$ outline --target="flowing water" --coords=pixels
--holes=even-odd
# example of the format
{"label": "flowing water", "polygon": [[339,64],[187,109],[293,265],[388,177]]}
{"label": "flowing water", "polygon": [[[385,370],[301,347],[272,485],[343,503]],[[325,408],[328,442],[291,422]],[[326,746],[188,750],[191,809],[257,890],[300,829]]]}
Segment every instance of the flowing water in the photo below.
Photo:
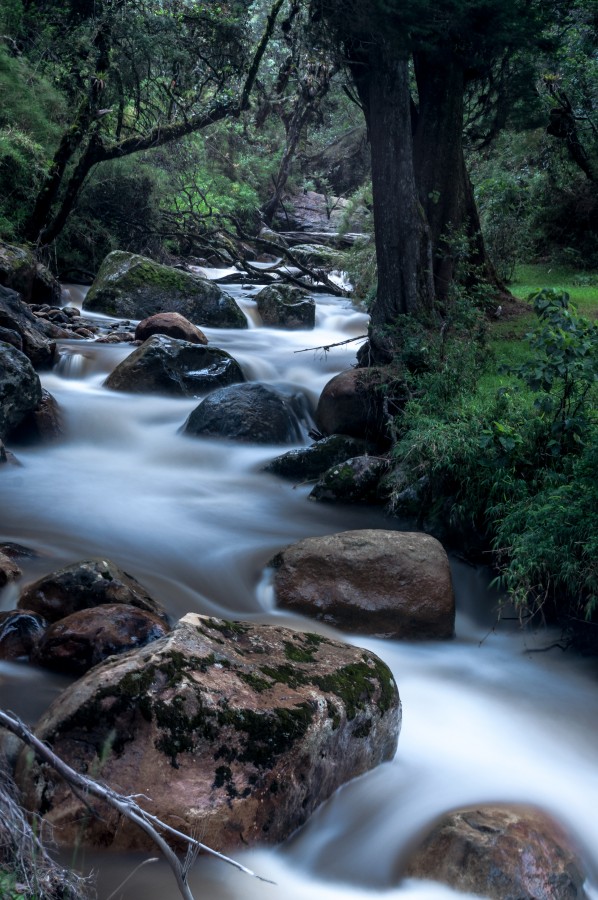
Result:
{"label": "flowing water", "polygon": [[[266,884],[218,863],[200,860],[190,878],[196,896],[210,900],[297,900],[308,895],[322,900],[441,899],[462,896],[440,886],[399,880],[402,861],[413,842],[440,814],[465,804],[500,803],[534,804],[554,814],[578,843],[588,869],[587,896],[598,898],[593,884],[598,864],[597,666],[556,649],[535,653],[552,641],[551,635],[523,632],[508,622],[496,626],[495,602],[484,574],[454,560],[453,571],[458,603],[457,636],[453,642],[412,644],[335,635],[375,651],[393,670],[405,708],[397,758],[340,789],[289,842],[276,849],[260,849],[240,854],[240,860],[276,884]],[[265,462],[288,448],[240,445],[185,437],[178,430],[198,401],[113,393],[101,386],[106,376],[131,350],[130,346],[64,341],[58,366],[41,380],[61,404],[66,435],[55,444],[17,448],[21,467],[2,467],[0,540],[15,541],[34,549],[39,556],[22,564],[28,580],[75,560],[97,555],[110,558],[141,581],[176,617],[190,611],[315,629],[317,625],[276,611],[264,566],[277,550],[302,537],[364,527],[401,528],[401,524],[373,508],[335,507],[308,501],[309,486],[288,483],[260,471]],[[248,331],[204,329],[212,343],[229,351],[242,364],[247,378],[303,391],[312,407],[327,379],[353,362],[357,343],[325,351],[295,352],[364,334],[367,319],[347,301],[318,294],[317,328],[312,332],[289,332],[257,326],[253,289],[230,288],[251,321]],[[99,871],[99,896],[138,900],[172,900],[179,896],[172,876],[162,863],[116,857],[100,859],[87,856],[82,863]],[[67,681],[22,665],[0,663],[0,703],[33,722]],[[17,597],[14,586],[0,596],[1,608],[12,608]],[[75,290],[66,302],[81,302]]]}

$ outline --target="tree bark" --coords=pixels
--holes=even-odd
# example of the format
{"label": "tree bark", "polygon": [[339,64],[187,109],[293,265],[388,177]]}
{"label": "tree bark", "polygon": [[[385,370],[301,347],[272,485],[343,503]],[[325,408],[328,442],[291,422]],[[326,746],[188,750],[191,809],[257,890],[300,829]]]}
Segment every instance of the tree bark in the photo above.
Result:
{"label": "tree bark", "polygon": [[[446,303],[450,287],[457,274],[465,275],[465,282],[484,279],[499,289],[504,290],[486,253],[472,186],[465,163],[463,148],[463,129],[465,74],[463,67],[452,48],[444,48],[431,54],[421,51],[413,55],[419,100],[414,133],[414,165],[419,198],[429,223],[433,254],[433,266],[436,297],[442,303]],[[457,268],[467,252],[468,273],[457,273]]]}
{"label": "tree bark", "polygon": [[390,361],[400,342],[400,320],[403,315],[430,316],[434,307],[434,292],[430,235],[424,211],[417,195],[413,156],[408,59],[397,57],[396,50],[380,42],[371,50],[365,67],[362,60],[355,59],[352,64],[355,83],[365,113],[371,146],[374,225],[378,278],[377,294],[371,309],[369,344],[370,361],[377,364]]}

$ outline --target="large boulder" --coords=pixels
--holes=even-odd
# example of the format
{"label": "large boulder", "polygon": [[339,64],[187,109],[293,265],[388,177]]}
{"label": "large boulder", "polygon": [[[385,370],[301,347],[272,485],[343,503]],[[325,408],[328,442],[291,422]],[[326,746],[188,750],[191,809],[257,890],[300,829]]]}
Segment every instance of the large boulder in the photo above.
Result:
{"label": "large boulder", "polygon": [[45,266],[39,263],[32,252],[26,248],[12,245],[0,241],[0,285],[4,286],[20,293],[26,303],[45,303],[56,304],[60,302],[61,294],[61,288],[59,283]]}
{"label": "large boulder", "polygon": [[143,319],[160,312],[177,312],[194,322],[204,326],[224,328],[247,328],[247,320],[235,301],[217,285],[205,278],[179,269],[159,264],[145,257],[122,251],[114,251],[105,258],[85,299],[84,309],[102,313],[121,318]]}
{"label": "large boulder", "polygon": [[400,639],[450,639],[454,632],[455,605],[448,559],[440,543],[427,534],[368,529],[304,539],[284,549],[269,562],[274,569],[274,588],[278,605],[350,632]]}
{"label": "large boulder", "polygon": [[74,563],[49,574],[23,588],[17,607],[41,613],[48,622],[55,622],[75,612],[105,604],[128,604],[155,614],[164,622],[168,622],[168,617],[162,606],[150,596],[142,585],[110,561],[102,559],[91,559]]}
{"label": "large boulder", "polygon": [[68,674],[81,675],[93,666],[110,656],[141,647],[162,637],[170,631],[169,626],[155,614],[127,604],[107,604],[88,609],[80,610],[50,625],[34,648],[33,661],[48,668]]}
{"label": "large boulder", "polygon": [[321,179],[328,189],[341,196],[353,193],[364,183],[369,176],[371,163],[366,126],[358,125],[346,131],[329,143],[316,154],[306,157],[302,167],[304,174],[311,178],[315,176],[317,185]]}
{"label": "large boulder", "polygon": [[320,396],[315,416],[317,426],[323,435],[344,434],[359,438],[385,442],[387,438],[386,427],[388,419],[397,412],[394,396],[388,390],[389,374],[383,369],[372,368],[346,370],[333,377],[325,386]]}
{"label": "large boulder", "polygon": [[28,414],[32,413],[41,402],[42,398],[42,391],[39,378],[27,356],[10,344],[0,342],[0,439],[5,439],[12,431],[18,427]]}
{"label": "large boulder", "polygon": [[460,892],[500,900],[581,900],[586,896],[583,888],[584,874],[578,857],[567,836],[549,817],[537,811],[525,808],[484,807],[457,811],[446,816],[438,823],[409,860],[405,873],[407,877],[441,882]]}
{"label": "large boulder", "polygon": [[197,344],[208,345],[208,340],[200,329],[183,316],[175,312],[167,312],[156,314],[144,319],[137,324],[135,331],[135,339],[144,341],[155,334],[160,334]]}
{"label": "large boulder", "polygon": [[264,467],[264,471],[294,480],[308,481],[316,479],[330,468],[352,457],[365,454],[373,449],[373,445],[363,440],[340,434],[336,434],[316,441],[307,447],[292,449],[268,462]]}
{"label": "large boulder", "polygon": [[248,443],[269,444],[293,443],[301,440],[301,427],[293,399],[268,386],[255,383],[246,383],[217,390],[204,399],[189,416],[183,428],[185,433],[196,436],[225,438]]}
{"label": "large boulder", "polygon": [[313,329],[315,325],[315,314],[316,304],[306,291],[293,285],[269,285],[262,289],[256,296],[257,309],[264,325],[292,330],[305,329]]}
{"label": "large boulder", "polygon": [[[212,849],[221,850],[286,839],[339,785],[394,756],[400,727],[400,702],[391,671],[372,653],[321,637],[272,626],[225,621],[188,613],[170,634],[141,650],[129,652],[98,665],[59,696],[38,724],[35,734],[78,772],[100,772],[102,780],[125,794],[135,794],[141,804],[170,825],[189,834],[205,835]],[[23,755],[16,771],[26,808],[43,814],[61,845],[83,844],[120,850],[154,848],[144,832],[102,805],[99,818],[87,816],[91,797],[76,797],[54,772]]]}
{"label": "large boulder", "polygon": [[105,386],[113,390],[141,393],[154,392],[177,396],[196,397],[211,390],[244,381],[244,376],[238,363],[230,354],[215,347],[206,346],[156,334],[148,339],[120,363],[106,379]]}
{"label": "large boulder", "polygon": [[[27,304],[23,302],[15,291],[0,286],[0,327],[20,335],[22,349],[36,368],[47,368],[52,366],[55,360],[56,350],[55,339],[60,338],[72,338],[71,333],[51,323],[36,317]],[[9,343],[19,346],[13,335]]]}

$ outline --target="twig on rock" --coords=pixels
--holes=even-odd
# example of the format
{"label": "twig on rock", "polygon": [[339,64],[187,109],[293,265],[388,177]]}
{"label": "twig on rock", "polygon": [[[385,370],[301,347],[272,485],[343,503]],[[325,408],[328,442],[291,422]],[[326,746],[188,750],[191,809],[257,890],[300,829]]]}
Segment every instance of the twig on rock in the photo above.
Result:
{"label": "twig on rock", "polygon": [[195,900],[187,882],[189,858],[182,863],[175,852],[166,841],[163,833],[171,835],[186,843],[188,848],[196,852],[202,851],[217,858],[241,871],[262,881],[268,881],[240,863],[200,842],[188,835],[173,828],[137,804],[133,795],[123,795],[89,777],[77,772],[66,763],[45,744],[36,737],[33,733],[18,717],[13,714],[0,710],[0,725],[10,731],[26,743],[38,757],[49,764],[66,782],[76,792],[80,791],[101,799],[130,821],[139,826],[161,850],[175,877],[181,896],[186,900]]}

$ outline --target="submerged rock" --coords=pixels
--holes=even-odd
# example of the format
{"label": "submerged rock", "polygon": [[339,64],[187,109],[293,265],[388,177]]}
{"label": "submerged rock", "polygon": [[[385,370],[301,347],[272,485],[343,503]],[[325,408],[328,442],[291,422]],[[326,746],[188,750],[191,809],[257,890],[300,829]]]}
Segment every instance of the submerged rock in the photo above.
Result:
{"label": "submerged rock", "polygon": [[[102,780],[123,792],[139,794],[139,802],[169,824],[189,834],[205,835],[210,846],[217,850],[283,841],[341,784],[394,756],[400,727],[400,699],[390,671],[373,653],[324,638],[279,627],[225,621],[188,613],[169,635],[140,650],[101,663],[59,696],[37,726],[36,735],[79,772],[101,772]],[[97,803],[89,797],[79,801],[54,772],[23,755],[16,772],[26,808],[43,814],[58,842],[124,850],[152,848],[144,832],[101,805],[101,818],[87,817],[87,805]]]}
{"label": "submerged rock", "polygon": [[256,296],[257,309],[265,326],[284,328],[291,330],[302,329],[313,329],[315,325],[315,314],[316,304],[306,291],[293,285],[273,285],[263,288]]}
{"label": "submerged rock", "polygon": [[81,675],[110,656],[141,647],[162,637],[170,631],[169,626],[154,614],[127,604],[107,604],[89,609],[80,610],[50,625],[34,649],[33,661],[40,665],[68,674]]}
{"label": "submerged rock", "polygon": [[122,251],[114,251],[105,258],[83,304],[85,310],[100,312],[116,317],[141,319],[163,312],[176,312],[201,325],[222,328],[247,328],[247,320],[235,301],[217,285],[203,277],[157,263],[145,257]]}
{"label": "submerged rock", "polygon": [[483,807],[476,809],[462,810],[449,814],[438,823],[409,861],[405,873],[406,877],[439,881],[458,891],[498,900],[581,900],[586,896],[583,888],[584,874],[578,857],[565,833],[547,816],[537,811],[523,808]]}
{"label": "submerged rock", "polygon": [[0,342],[0,439],[6,439],[41,402],[42,398],[42,391],[39,378],[27,356],[10,344]]}
{"label": "submerged rock", "polygon": [[183,428],[184,432],[196,436],[225,438],[249,443],[268,444],[280,444],[296,442],[301,439],[301,428],[293,399],[270,387],[255,383],[247,383],[217,390],[204,399],[189,416]]}
{"label": "submerged rock", "polygon": [[454,632],[455,605],[448,558],[440,542],[426,534],[367,529],[304,539],[284,549],[271,560],[270,564],[274,569],[274,588],[278,605],[350,632],[400,639],[450,639]]}
{"label": "submerged rock", "polygon": [[50,622],[55,622],[80,610],[107,604],[128,604],[155,614],[164,622],[168,622],[168,617],[162,606],[148,594],[141,584],[110,561],[101,559],[91,559],[74,563],[47,575],[26,587],[22,592],[18,605],[19,609],[28,609],[40,613]]}
{"label": "submerged rock", "polygon": [[150,337],[119,364],[104,382],[105,386],[113,390],[141,393],[154,392],[177,396],[196,397],[212,390],[245,380],[240,366],[230,354],[220,349],[157,334]]}

